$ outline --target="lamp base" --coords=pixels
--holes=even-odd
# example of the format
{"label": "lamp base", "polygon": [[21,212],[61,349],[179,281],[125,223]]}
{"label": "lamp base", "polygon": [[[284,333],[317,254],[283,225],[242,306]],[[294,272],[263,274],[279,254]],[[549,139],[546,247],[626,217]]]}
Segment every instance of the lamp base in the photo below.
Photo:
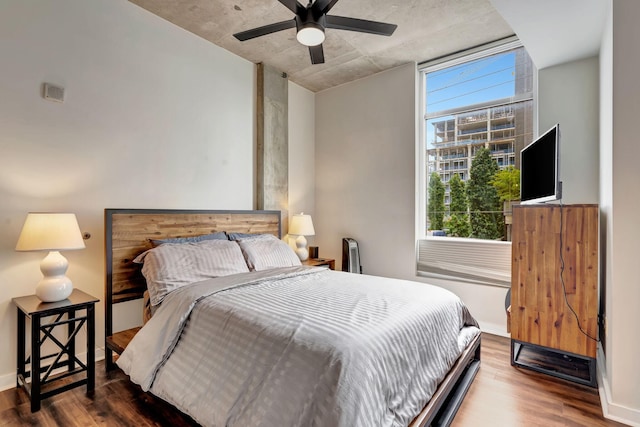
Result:
{"label": "lamp base", "polygon": [[40,262],[40,268],[44,277],[41,279],[36,288],[36,295],[42,302],[54,302],[63,300],[69,297],[73,290],[73,286],[71,281],[65,274],[68,267],[68,262],[65,257],[61,255],[58,251],[52,251]]}
{"label": "lamp base", "polygon": [[302,235],[301,235],[296,238],[295,243],[296,241],[296,248],[295,252],[298,256],[301,261],[304,261],[308,259],[309,255],[309,253],[307,247],[307,242],[306,238]]}
{"label": "lamp base", "polygon": [[42,302],[54,302],[63,300],[69,297],[73,290],[73,286],[71,280],[65,276],[59,277],[48,277],[41,280],[36,287],[36,295]]}

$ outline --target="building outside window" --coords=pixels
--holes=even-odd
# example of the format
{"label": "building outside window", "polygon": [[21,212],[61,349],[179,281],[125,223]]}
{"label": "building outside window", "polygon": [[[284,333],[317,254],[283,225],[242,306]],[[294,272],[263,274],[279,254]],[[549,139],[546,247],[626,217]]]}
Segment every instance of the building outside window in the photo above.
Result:
{"label": "building outside window", "polygon": [[[494,186],[486,182],[470,186],[473,164],[481,150],[487,150],[498,170],[519,169],[519,152],[533,139],[533,65],[524,47],[510,47],[506,50],[491,53],[487,56],[466,61],[458,59],[450,65],[446,63],[424,69],[422,73],[424,93],[424,132],[426,155],[426,179],[430,181],[437,173],[444,188],[444,210],[437,212],[430,210],[425,227],[427,236],[432,231],[438,231],[437,235],[508,240],[509,204],[499,201],[495,203],[474,203],[474,199],[480,196],[476,194]],[[451,179],[456,174],[464,184],[463,189],[467,199],[467,211],[452,211]],[[451,230],[451,220],[457,216],[467,218],[470,222],[469,233],[460,234],[459,230]],[[474,222],[485,221],[489,218],[496,222],[496,233],[482,233],[479,225],[474,227]],[[436,203],[428,194],[425,203]],[[452,191],[461,191],[459,186]]]}
{"label": "building outside window", "polygon": [[511,250],[510,235],[511,201],[519,198],[519,173],[520,151],[533,140],[535,69],[527,53],[518,40],[514,37],[419,66],[421,85],[421,156],[417,172],[419,178],[417,268],[417,275],[488,285],[510,287]]}

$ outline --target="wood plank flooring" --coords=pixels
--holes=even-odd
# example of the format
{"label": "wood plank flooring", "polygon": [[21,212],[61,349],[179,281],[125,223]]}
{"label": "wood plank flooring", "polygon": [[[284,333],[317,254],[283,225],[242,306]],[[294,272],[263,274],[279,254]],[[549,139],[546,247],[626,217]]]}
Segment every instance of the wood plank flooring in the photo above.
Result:
{"label": "wood plank flooring", "polygon": [[510,339],[483,333],[482,340],[481,367],[453,423],[453,427],[525,426],[529,427],[584,426],[592,427],[607,426],[624,426],[619,423],[605,419],[602,415],[599,395],[596,389],[580,385],[524,369],[518,369],[510,366]]}
{"label": "wood plank flooring", "polygon": [[[597,390],[525,370],[519,370],[509,365],[509,339],[483,334],[481,368],[453,423],[453,427],[552,426],[623,426],[618,423],[603,419]],[[86,397],[84,386],[44,400],[40,411],[32,414],[26,394],[21,390],[11,389],[0,393],[0,426],[7,426],[146,426],[195,426],[194,422],[163,401],[143,392],[128,380],[127,376],[118,370],[106,375],[103,361],[97,363],[96,389],[92,397]]]}

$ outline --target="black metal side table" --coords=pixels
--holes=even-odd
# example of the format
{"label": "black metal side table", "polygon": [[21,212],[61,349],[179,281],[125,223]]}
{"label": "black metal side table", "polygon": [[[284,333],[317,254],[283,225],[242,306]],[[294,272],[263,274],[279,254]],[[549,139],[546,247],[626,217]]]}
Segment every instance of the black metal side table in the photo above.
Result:
{"label": "black metal side table", "polygon": [[[100,300],[75,288],[71,295],[65,300],[47,303],[42,302],[34,295],[13,298],[13,302],[17,306],[18,334],[17,363],[17,387],[23,387],[30,397],[32,412],[39,411],[41,404],[41,400],[79,386],[87,384],[87,395],[95,389],[95,304]],[[87,339],[86,364],[79,360],[76,354],[76,340],[78,333],[86,323]],[[31,355],[26,355],[26,320],[28,316],[31,320]],[[46,355],[41,355],[42,347],[47,340],[57,347],[56,352]],[[60,339],[52,333],[57,327],[67,325],[67,339]],[[86,371],[86,376],[71,382],[60,380]],[[52,373],[60,368],[67,368],[61,372]]]}

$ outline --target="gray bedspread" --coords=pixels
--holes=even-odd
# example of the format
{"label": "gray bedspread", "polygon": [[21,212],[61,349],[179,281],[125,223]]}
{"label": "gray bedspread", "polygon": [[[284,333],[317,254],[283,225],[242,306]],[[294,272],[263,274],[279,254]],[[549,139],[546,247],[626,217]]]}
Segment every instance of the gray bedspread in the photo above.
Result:
{"label": "gray bedspread", "polygon": [[198,283],[174,291],[168,296],[152,318],[133,339],[117,362],[136,384],[168,401],[203,425],[212,426],[316,426],[341,427],[406,426],[421,410],[468,343],[479,333],[477,324],[457,297],[444,289],[421,283],[312,268],[295,267],[227,276]]}

